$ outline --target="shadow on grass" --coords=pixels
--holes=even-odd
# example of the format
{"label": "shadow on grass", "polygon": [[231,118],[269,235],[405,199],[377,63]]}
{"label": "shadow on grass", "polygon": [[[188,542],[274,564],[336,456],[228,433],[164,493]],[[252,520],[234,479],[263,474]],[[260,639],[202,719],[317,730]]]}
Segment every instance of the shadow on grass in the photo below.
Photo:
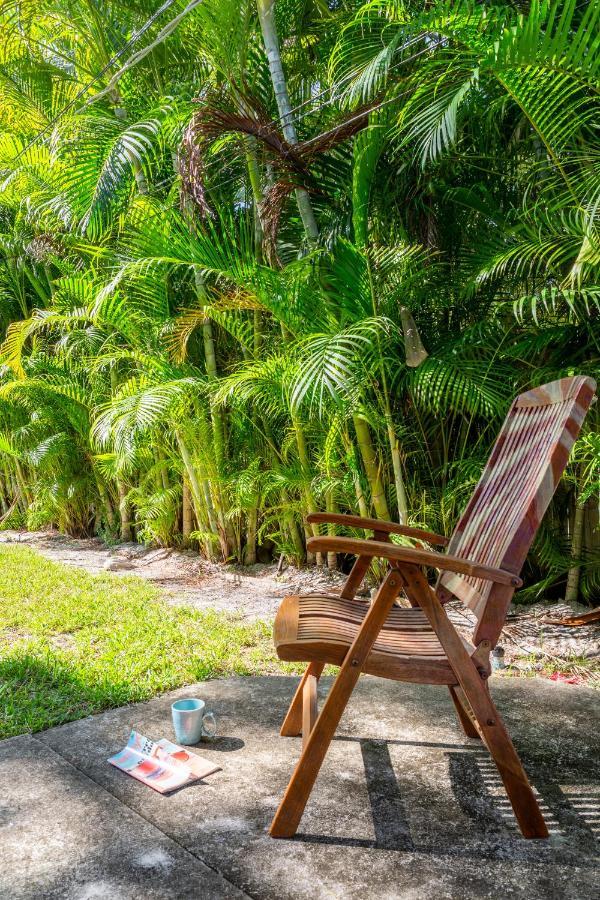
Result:
{"label": "shadow on grass", "polygon": [[6,738],[28,732],[35,732],[82,718],[88,715],[130,702],[146,699],[147,696],[135,695],[129,683],[103,680],[85,680],[70,666],[50,654],[44,657],[26,652],[0,660],[0,738]]}

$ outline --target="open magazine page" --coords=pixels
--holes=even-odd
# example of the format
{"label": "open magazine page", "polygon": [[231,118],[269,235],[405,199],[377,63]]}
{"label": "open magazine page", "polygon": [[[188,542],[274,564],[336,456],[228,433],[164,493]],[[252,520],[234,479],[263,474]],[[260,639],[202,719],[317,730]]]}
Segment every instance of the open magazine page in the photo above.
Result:
{"label": "open magazine page", "polygon": [[164,794],[218,771],[220,767],[200,757],[189,750],[164,739],[154,742],[132,730],[127,746],[108,760],[108,762],[157,791]]}

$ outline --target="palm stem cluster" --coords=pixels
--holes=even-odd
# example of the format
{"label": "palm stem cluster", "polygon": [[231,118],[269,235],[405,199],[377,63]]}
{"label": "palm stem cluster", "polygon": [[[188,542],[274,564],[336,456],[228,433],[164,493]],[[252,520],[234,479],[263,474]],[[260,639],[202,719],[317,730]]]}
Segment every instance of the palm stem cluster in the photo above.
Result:
{"label": "palm stem cluster", "polygon": [[[600,53],[599,4],[563,0],[495,3],[322,0],[176,0],[162,6],[85,0],[5,0],[0,12],[0,253],[0,498],[2,523],[197,547],[208,557],[251,563],[279,551],[298,561],[306,560],[306,513],[320,509],[399,519],[449,533],[478,476],[510,400],[517,391],[576,372],[599,372],[600,152],[597,136]],[[600,546],[597,533],[600,440],[593,412],[528,566],[529,593],[550,588],[592,601],[600,583]]]}

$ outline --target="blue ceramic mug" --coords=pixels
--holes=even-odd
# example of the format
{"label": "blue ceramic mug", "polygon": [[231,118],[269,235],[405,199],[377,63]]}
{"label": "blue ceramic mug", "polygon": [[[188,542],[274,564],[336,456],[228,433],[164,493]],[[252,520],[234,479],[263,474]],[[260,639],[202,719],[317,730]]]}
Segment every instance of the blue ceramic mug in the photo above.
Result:
{"label": "blue ceramic mug", "polygon": [[191,698],[178,700],[171,705],[173,725],[177,742],[183,745],[190,745],[198,743],[202,737],[214,738],[216,731],[216,720],[213,712],[205,712],[205,702],[199,699]]}

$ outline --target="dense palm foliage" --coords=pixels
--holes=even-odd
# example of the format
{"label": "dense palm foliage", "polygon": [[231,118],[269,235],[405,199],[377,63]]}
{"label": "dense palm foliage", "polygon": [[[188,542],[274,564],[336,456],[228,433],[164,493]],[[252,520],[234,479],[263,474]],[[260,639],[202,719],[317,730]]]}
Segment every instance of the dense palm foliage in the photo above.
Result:
{"label": "dense palm foliage", "polygon": [[[272,547],[302,561],[305,555],[304,513],[319,508],[397,518],[449,532],[474,484],[510,400],[517,391],[573,372],[598,373],[600,357],[599,115],[600,5],[572,0],[483,3],[331,0],[176,0],[159,5],[89,0],[8,0],[0,5],[4,41],[0,51],[0,328],[4,334],[0,375],[0,494],[3,522],[169,544],[194,543],[208,556],[251,562]],[[546,588],[571,595],[593,600],[600,587],[600,553],[597,533],[600,448],[597,413],[593,411],[529,563],[530,595]]]}

